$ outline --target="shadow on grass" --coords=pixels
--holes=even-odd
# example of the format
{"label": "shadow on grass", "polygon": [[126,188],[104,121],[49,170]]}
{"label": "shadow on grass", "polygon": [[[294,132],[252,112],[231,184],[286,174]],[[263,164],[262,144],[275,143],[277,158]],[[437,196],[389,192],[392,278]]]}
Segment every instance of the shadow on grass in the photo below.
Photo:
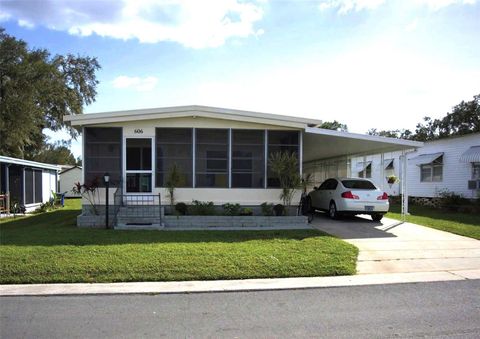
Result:
{"label": "shadow on grass", "polygon": [[76,217],[80,214],[81,210],[57,210],[51,212],[8,221],[0,224],[0,245],[6,245],[25,246],[94,245],[148,244],[163,243],[192,243],[211,242],[230,243],[257,240],[301,240],[312,237],[328,237],[330,236],[317,230],[289,230],[267,231],[141,231],[118,231],[102,229],[88,229],[76,227]]}
{"label": "shadow on grass", "polygon": [[[462,223],[480,227],[480,215],[469,214],[445,210],[441,210],[429,207],[423,206],[409,205],[409,213],[414,217],[423,217],[454,222],[458,223]],[[395,213],[400,213],[401,209],[400,205],[390,205],[390,212]]]}

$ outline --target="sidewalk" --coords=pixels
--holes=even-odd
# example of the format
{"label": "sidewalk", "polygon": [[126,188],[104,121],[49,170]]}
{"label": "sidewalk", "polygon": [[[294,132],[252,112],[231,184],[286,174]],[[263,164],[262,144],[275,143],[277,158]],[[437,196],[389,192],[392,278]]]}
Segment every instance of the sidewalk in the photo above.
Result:
{"label": "sidewalk", "polygon": [[232,280],[204,281],[164,282],[101,283],[90,284],[86,283],[58,284],[0,285],[0,296],[17,296],[90,295],[127,294],[191,293],[225,292],[242,291],[278,290],[354,286],[406,283],[447,281],[458,280],[480,279],[480,270],[464,270],[460,271],[415,272],[407,273],[368,274],[349,276],[325,277],[295,278],[260,279]]}

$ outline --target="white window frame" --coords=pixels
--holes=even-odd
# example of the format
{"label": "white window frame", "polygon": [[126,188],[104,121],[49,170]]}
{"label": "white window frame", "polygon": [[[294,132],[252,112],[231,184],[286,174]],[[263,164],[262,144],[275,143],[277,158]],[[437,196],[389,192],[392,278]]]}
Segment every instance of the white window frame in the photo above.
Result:
{"label": "white window frame", "polygon": [[[420,165],[420,182],[443,182],[443,165],[444,167],[443,160],[443,156],[439,158],[441,160],[436,160],[431,163],[428,164],[424,164]],[[434,180],[434,168],[441,168],[441,176],[439,180]],[[422,173],[424,169],[428,169],[429,171],[429,175],[426,179],[422,177]]]}

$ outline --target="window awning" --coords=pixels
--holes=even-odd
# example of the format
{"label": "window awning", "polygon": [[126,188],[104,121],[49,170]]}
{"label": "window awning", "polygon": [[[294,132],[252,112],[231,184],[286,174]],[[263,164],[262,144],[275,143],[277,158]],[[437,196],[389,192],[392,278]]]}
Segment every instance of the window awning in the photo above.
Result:
{"label": "window awning", "polygon": [[365,170],[372,162],[370,161],[366,161],[368,162],[361,162],[356,164],[356,170],[357,172],[361,172]]}
{"label": "window awning", "polygon": [[408,160],[418,166],[432,163],[433,162],[445,154],[442,152],[438,152],[440,153],[426,154],[418,155],[418,156],[411,159]]}
{"label": "window awning", "polygon": [[385,169],[392,165],[393,167],[393,163],[394,159],[385,159],[384,162],[384,169]]}
{"label": "window awning", "polygon": [[462,162],[468,163],[471,162],[480,162],[480,146],[471,146],[466,152],[461,155],[460,160]]}

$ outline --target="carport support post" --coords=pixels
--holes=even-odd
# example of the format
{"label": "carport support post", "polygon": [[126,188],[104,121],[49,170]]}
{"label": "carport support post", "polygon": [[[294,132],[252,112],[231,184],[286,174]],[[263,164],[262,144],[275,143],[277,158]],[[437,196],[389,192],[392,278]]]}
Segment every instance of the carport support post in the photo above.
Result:
{"label": "carport support post", "polygon": [[408,213],[408,201],[407,180],[407,161],[406,154],[405,150],[402,150],[402,164],[401,162],[402,169],[401,178],[402,196],[401,207],[402,221],[406,222],[406,216]]}
{"label": "carport support post", "polygon": [[381,168],[380,166],[381,187],[382,191],[385,191],[385,173],[384,168],[385,170],[384,161],[384,153],[381,153],[380,156],[380,160]]}

